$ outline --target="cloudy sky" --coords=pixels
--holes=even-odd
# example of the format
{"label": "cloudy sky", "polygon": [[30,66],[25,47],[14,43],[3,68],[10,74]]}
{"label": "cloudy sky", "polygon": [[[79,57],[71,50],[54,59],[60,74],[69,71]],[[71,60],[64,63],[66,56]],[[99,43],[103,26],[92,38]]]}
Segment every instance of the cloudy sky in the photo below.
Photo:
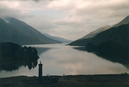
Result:
{"label": "cloudy sky", "polygon": [[78,39],[78,38],[82,37],[92,31],[103,26],[108,25],[113,25],[117,23],[127,16],[129,13],[129,0],[0,0],[0,16],[1,18],[6,17],[14,17],[19,19],[27,23],[35,28],[39,31],[43,33],[47,33],[54,36],[59,36],[67,39],[74,40]]}

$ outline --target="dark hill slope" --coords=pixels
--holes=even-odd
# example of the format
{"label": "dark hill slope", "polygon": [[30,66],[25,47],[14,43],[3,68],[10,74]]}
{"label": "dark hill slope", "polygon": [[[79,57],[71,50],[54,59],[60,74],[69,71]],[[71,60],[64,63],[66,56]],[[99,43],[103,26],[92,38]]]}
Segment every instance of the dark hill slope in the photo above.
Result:
{"label": "dark hill slope", "polygon": [[16,19],[12,18],[8,18],[8,23],[6,22],[2,19],[0,19],[0,43],[3,42],[12,42],[20,44],[47,44],[58,43],[58,42],[48,38],[32,27],[25,23]]}
{"label": "dark hill slope", "polygon": [[128,36],[129,24],[124,24],[126,25],[122,25],[118,27],[113,27],[109,29],[98,34],[92,38],[83,39],[79,39],[71,43],[70,45],[75,45],[84,46],[88,43],[94,43],[95,45],[99,44],[103,42],[110,41],[112,41],[119,44],[123,45],[127,45],[128,43]]}
{"label": "dark hill slope", "polygon": [[114,62],[118,62],[128,66],[129,63],[128,62],[129,58],[128,57],[129,48],[128,50],[129,46],[129,24],[124,24],[126,25],[122,25],[118,27],[114,27],[110,29],[105,31],[102,33],[100,33],[93,38],[88,41],[86,45],[86,50],[90,52],[93,52],[99,56],[100,56],[107,59],[112,61]]}
{"label": "dark hill slope", "polygon": [[100,28],[94,31],[93,31],[82,38],[82,39],[91,38],[98,34],[99,33],[106,30],[110,28],[112,26],[107,25],[105,26]]}
{"label": "dark hill slope", "polygon": [[113,27],[117,27],[124,24],[128,24],[129,22],[129,16],[128,16],[121,21],[113,26]]}
{"label": "dark hill slope", "polygon": [[[78,44],[83,45],[81,44],[82,42],[85,47],[84,49],[89,52],[92,52],[99,56],[101,56],[101,57],[111,61],[114,62],[118,62],[124,64],[128,69],[129,61],[128,63],[129,58],[127,57],[129,57],[128,52],[129,54],[129,48],[128,50],[129,46],[129,24],[124,24],[126,25],[122,25],[118,27],[113,27],[96,35],[95,37],[83,40],[82,41],[78,40]],[[77,45],[77,42],[76,43]]]}
{"label": "dark hill slope", "polygon": [[129,27],[128,29],[129,20],[129,16],[128,16],[125,18],[117,24],[110,28],[104,31],[100,32],[93,37],[91,38],[85,38],[79,39],[75,41],[74,40],[71,44],[70,42],[70,45],[83,46],[84,46],[88,43],[91,42],[95,44],[98,44],[102,42],[110,40],[116,42],[120,42],[121,44],[127,42],[124,40],[127,40],[128,31]]}
{"label": "dark hill slope", "polygon": [[119,22],[117,26],[114,26],[110,28],[109,29],[99,33],[93,37],[92,38],[82,39],[77,40],[71,43],[70,45],[82,45],[86,47],[84,48],[86,51],[95,53],[95,54],[113,62],[118,62],[124,64],[128,69],[129,61],[128,63],[129,58],[127,57],[129,57],[128,52],[129,54],[129,48],[128,50],[129,46],[129,21],[127,16],[125,19],[120,22]]}
{"label": "dark hill slope", "polygon": [[0,19],[0,42],[12,42],[24,44],[25,42],[28,43],[29,43],[30,39],[31,38],[26,37],[28,36],[26,35],[22,32],[11,25],[6,23],[4,20]]}
{"label": "dark hill slope", "polygon": [[103,42],[110,41],[116,43],[120,45],[124,45],[122,46],[126,45],[127,47],[128,43],[128,36],[129,24],[124,24],[126,25],[122,25],[118,27],[114,27],[102,32],[102,33],[97,34],[96,36],[90,39],[89,39],[88,43],[93,43],[97,45],[98,44],[102,43]]}
{"label": "dark hill slope", "polygon": [[28,37],[32,38],[35,43],[41,43],[50,44],[55,43],[59,43],[59,42],[52,39],[48,38],[44,35],[38,31],[34,28],[24,22],[14,18],[7,18],[5,19],[9,22],[8,23],[12,25],[21,31],[25,33]]}

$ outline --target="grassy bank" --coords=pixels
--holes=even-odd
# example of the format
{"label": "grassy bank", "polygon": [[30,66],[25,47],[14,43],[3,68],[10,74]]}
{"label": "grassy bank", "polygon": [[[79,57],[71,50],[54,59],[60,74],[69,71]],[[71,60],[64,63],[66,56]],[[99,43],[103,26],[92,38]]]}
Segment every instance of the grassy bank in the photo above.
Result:
{"label": "grassy bank", "polygon": [[129,87],[129,74],[111,74],[109,75],[75,75],[59,76],[45,76],[41,78],[35,77],[19,76],[15,77],[1,78],[0,79],[0,87]]}

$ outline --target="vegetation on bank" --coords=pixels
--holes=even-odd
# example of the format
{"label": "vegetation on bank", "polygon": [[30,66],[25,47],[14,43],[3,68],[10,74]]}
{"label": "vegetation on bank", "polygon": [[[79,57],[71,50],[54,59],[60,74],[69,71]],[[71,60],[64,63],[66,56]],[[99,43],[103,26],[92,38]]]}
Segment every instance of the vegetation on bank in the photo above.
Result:
{"label": "vegetation on bank", "polygon": [[38,54],[36,49],[33,47],[25,47],[27,46],[22,47],[21,45],[10,42],[3,42],[5,43],[0,43],[0,71],[3,70],[9,71],[16,70],[21,66],[28,66],[29,69],[36,67],[38,58],[39,58],[37,54]]}

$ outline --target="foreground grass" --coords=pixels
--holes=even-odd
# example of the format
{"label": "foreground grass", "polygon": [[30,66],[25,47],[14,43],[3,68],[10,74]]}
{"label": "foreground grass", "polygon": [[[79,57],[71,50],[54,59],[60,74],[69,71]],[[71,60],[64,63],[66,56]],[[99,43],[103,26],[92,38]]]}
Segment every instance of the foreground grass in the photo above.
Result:
{"label": "foreground grass", "polygon": [[20,76],[14,77],[4,78],[0,78],[0,87],[129,87],[129,75],[127,74],[113,74],[109,75],[76,75],[60,76],[45,76],[41,78],[35,77]]}

